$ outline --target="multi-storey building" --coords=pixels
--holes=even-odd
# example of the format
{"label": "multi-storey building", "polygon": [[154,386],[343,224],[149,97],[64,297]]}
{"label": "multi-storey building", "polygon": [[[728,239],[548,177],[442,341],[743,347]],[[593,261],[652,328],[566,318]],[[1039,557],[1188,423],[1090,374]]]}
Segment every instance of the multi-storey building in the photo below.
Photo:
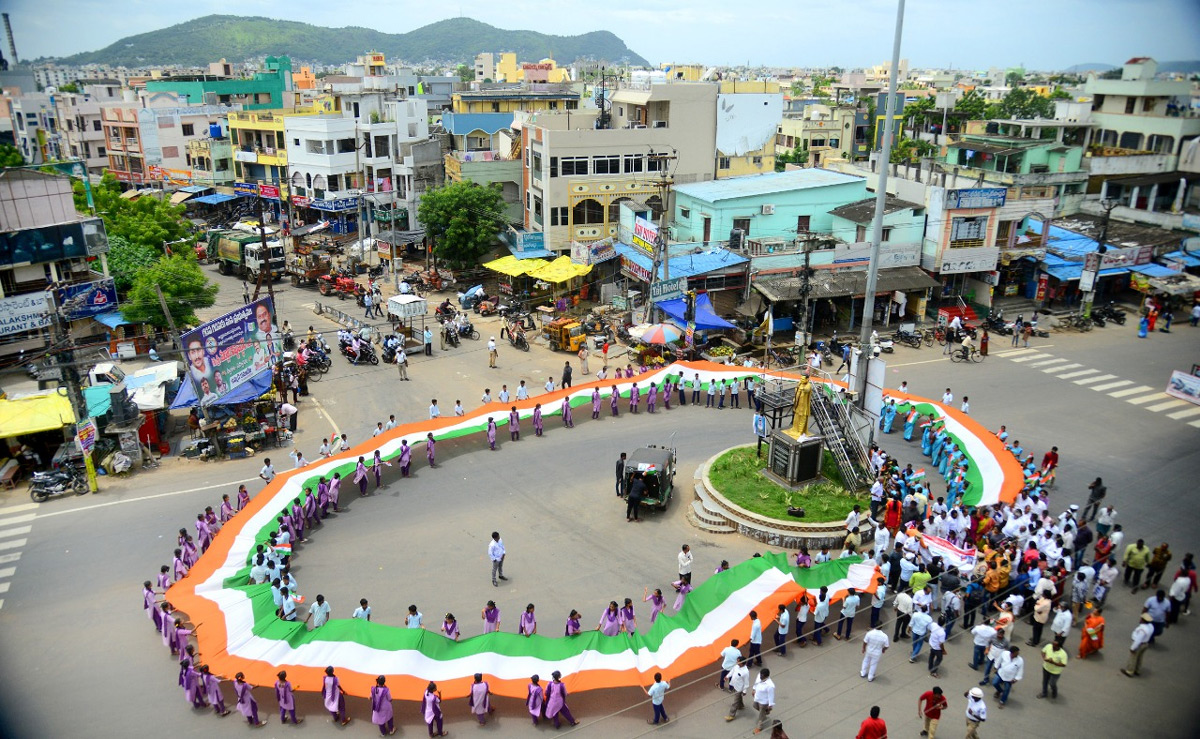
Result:
{"label": "multi-storey building", "polygon": [[81,93],[58,93],[55,98],[61,124],[61,132],[65,139],[64,153],[68,154],[69,158],[82,160],[90,174],[101,175],[108,165],[107,147],[101,114],[101,104],[122,99],[122,91],[118,84],[99,85],[101,84],[85,85]]}
{"label": "multi-storey building", "polygon": [[218,105],[233,106],[245,110],[267,110],[287,107],[291,104],[287,93],[292,90],[291,67],[290,57],[266,57],[263,70],[246,79],[236,79],[226,78],[232,71],[229,65],[223,62],[218,63],[226,76],[214,79],[211,73],[192,77],[176,76],[168,79],[152,80],[145,83],[145,91],[152,93],[175,93],[185,106]]}
{"label": "multi-storey building", "polygon": [[832,107],[819,104],[806,106],[800,117],[785,117],[779,124],[775,141],[775,154],[782,154],[798,150],[808,151],[808,160],[805,167],[821,167],[823,159],[831,156],[849,160],[858,155],[858,147],[865,146],[865,141],[857,141],[856,135],[859,112],[855,108],[847,106]]}

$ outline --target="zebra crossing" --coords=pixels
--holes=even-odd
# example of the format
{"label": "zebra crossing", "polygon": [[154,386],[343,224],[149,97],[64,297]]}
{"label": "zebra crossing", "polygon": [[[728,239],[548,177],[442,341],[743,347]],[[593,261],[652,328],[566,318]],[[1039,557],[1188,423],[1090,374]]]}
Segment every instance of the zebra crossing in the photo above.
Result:
{"label": "zebra crossing", "polygon": [[1200,406],[1167,395],[1162,389],[1137,383],[1070,360],[1030,348],[1022,348],[992,353],[993,355],[1064,381],[1099,392],[1154,413],[1164,413],[1167,418],[1183,422],[1192,427],[1200,428]]}
{"label": "zebra crossing", "polygon": [[35,502],[15,505],[0,507],[0,609],[3,608],[4,600],[2,596],[9,591],[12,579],[17,569],[15,565],[20,559],[22,554],[21,550],[28,542],[27,536],[32,530],[31,522],[37,517],[33,510],[39,506]]}

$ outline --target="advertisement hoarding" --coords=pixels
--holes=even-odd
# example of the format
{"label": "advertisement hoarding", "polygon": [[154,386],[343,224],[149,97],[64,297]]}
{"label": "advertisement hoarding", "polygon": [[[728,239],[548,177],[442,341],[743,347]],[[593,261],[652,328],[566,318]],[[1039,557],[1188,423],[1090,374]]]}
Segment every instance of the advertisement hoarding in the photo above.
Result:
{"label": "advertisement hoarding", "polygon": [[0,336],[35,330],[49,325],[51,321],[46,292],[37,292],[0,299]]}
{"label": "advertisement hoarding", "polygon": [[635,222],[634,229],[631,240],[633,245],[643,250],[648,254],[653,255],[658,236],[658,228],[653,222],[641,217],[636,217]]}
{"label": "advertisement hoarding", "polygon": [[237,309],[184,334],[182,338],[188,370],[200,388],[200,404],[205,405],[218,400],[261,373],[270,370],[282,355],[282,339],[272,320],[273,306],[271,298],[262,298]]}
{"label": "advertisement hoarding", "polygon": [[75,320],[113,311],[117,309],[117,295],[114,280],[105,279],[86,283],[65,286],[59,293],[59,305],[66,314],[69,320]]}

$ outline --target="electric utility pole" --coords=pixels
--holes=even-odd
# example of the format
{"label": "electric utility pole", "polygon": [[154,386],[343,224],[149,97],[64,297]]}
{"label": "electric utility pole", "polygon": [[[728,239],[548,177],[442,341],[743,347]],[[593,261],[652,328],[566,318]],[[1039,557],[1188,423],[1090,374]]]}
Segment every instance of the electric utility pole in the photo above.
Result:
{"label": "electric utility pole", "polygon": [[670,193],[673,182],[670,166],[678,159],[675,151],[657,153],[651,150],[648,158],[647,167],[657,167],[659,178],[654,186],[658,189],[661,207],[653,258],[650,287],[651,293],[651,303],[648,307],[647,318],[648,323],[654,316],[656,311],[653,306],[653,286],[658,280],[658,266],[662,263],[663,271],[662,282],[670,282],[669,261],[669,245],[667,235],[667,216],[670,210]]}

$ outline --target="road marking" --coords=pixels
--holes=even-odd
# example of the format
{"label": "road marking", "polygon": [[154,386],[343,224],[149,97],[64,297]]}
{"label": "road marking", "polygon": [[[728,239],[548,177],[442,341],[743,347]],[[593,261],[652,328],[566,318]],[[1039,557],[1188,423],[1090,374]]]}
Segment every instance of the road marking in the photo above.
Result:
{"label": "road marking", "polygon": [[1194,421],[1189,423],[1188,425],[1194,427],[1200,428],[1200,420],[1196,421]]}
{"label": "road marking", "polygon": [[4,582],[6,583],[0,583],[0,594],[7,593],[10,587],[10,583]]}
{"label": "road marking", "polygon": [[1200,407],[1194,407],[1184,410],[1169,414],[1168,417],[1174,419],[1181,419],[1190,417],[1196,415],[1200,415]]}
{"label": "road marking", "polygon": [[1071,363],[1069,364],[1048,368],[1041,370],[1044,372],[1050,374],[1076,369],[1082,366],[1080,363]]}
{"label": "road marking", "polygon": [[0,526],[3,526],[33,521],[37,517],[36,514],[25,514],[25,515],[8,518],[0,517]]}
{"label": "road marking", "polygon": [[1146,392],[1155,389],[1151,386],[1139,385],[1139,386],[1110,393],[1109,396],[1115,398],[1121,398]]}
{"label": "road marking", "polygon": [[1132,381],[1124,380],[1113,382],[1091,387],[1090,389],[1097,391],[1104,391],[1132,384]]}
{"label": "road marking", "polygon": [[996,356],[1005,357],[1010,357],[1025,354],[1036,350],[1030,349],[1022,348],[1011,350],[998,352]]}
{"label": "road marking", "polygon": [[911,366],[937,362],[949,361],[949,356],[947,355],[938,359],[896,364],[888,364],[888,368],[892,368],[906,366]]}
{"label": "road marking", "polygon": [[1098,373],[1100,370],[1090,369],[1085,369],[1061,375],[1058,375],[1059,379],[1065,379]]}
{"label": "road marking", "polygon": [[1161,400],[1164,396],[1166,394],[1160,391],[1151,394],[1135,398],[1131,398],[1125,401],[1135,405],[1140,405],[1157,400]]}
{"label": "road marking", "polygon": [[309,396],[317,410],[328,422],[334,430],[335,435],[340,436],[341,432],[339,427],[317,398]]}
{"label": "road marking", "polygon": [[1082,385],[1086,385],[1094,382],[1098,382],[1115,379],[1117,375],[1105,374],[1093,377],[1088,377],[1074,381],[1075,384]]}
{"label": "road marking", "polygon": [[4,578],[11,577],[15,573],[16,569],[15,567],[6,568],[0,569],[0,578]]}
{"label": "road marking", "polygon": [[84,512],[100,508],[118,505],[127,504],[167,497],[172,497],[185,494],[225,487],[235,487],[240,484],[249,483],[260,479],[256,477],[242,480],[236,480],[185,490],[169,492],[135,498],[113,501],[71,509],[60,510],[37,515],[39,519],[56,516]]}
{"label": "road marking", "polygon": [[1050,355],[1039,352],[1035,352],[1032,354],[1021,356],[1011,360],[1012,361],[1018,363],[1029,361],[1035,359],[1051,357]]}
{"label": "road marking", "polygon": [[0,507],[0,516],[7,515],[27,510],[32,510],[40,507],[40,504],[36,503],[26,503],[10,506]]}
{"label": "road marking", "polygon": [[0,538],[5,538],[5,537],[22,535],[30,533],[32,526],[23,526],[10,529],[0,529]]}
{"label": "road marking", "polygon": [[0,542],[0,550],[14,549],[22,547],[27,543],[27,539],[19,539],[14,541],[4,542]]}
{"label": "road marking", "polygon": [[1189,401],[1174,399],[1172,400],[1153,406],[1148,407],[1145,409],[1154,412],[1159,412],[1171,408],[1190,404]]}
{"label": "road marking", "polygon": [[21,552],[17,552],[4,555],[0,555],[0,564],[6,564],[18,561],[21,557]]}
{"label": "road marking", "polygon": [[1031,367],[1041,367],[1052,364],[1056,364],[1069,361],[1064,358],[1053,358],[1055,359],[1041,360],[1034,362],[1029,365]]}

